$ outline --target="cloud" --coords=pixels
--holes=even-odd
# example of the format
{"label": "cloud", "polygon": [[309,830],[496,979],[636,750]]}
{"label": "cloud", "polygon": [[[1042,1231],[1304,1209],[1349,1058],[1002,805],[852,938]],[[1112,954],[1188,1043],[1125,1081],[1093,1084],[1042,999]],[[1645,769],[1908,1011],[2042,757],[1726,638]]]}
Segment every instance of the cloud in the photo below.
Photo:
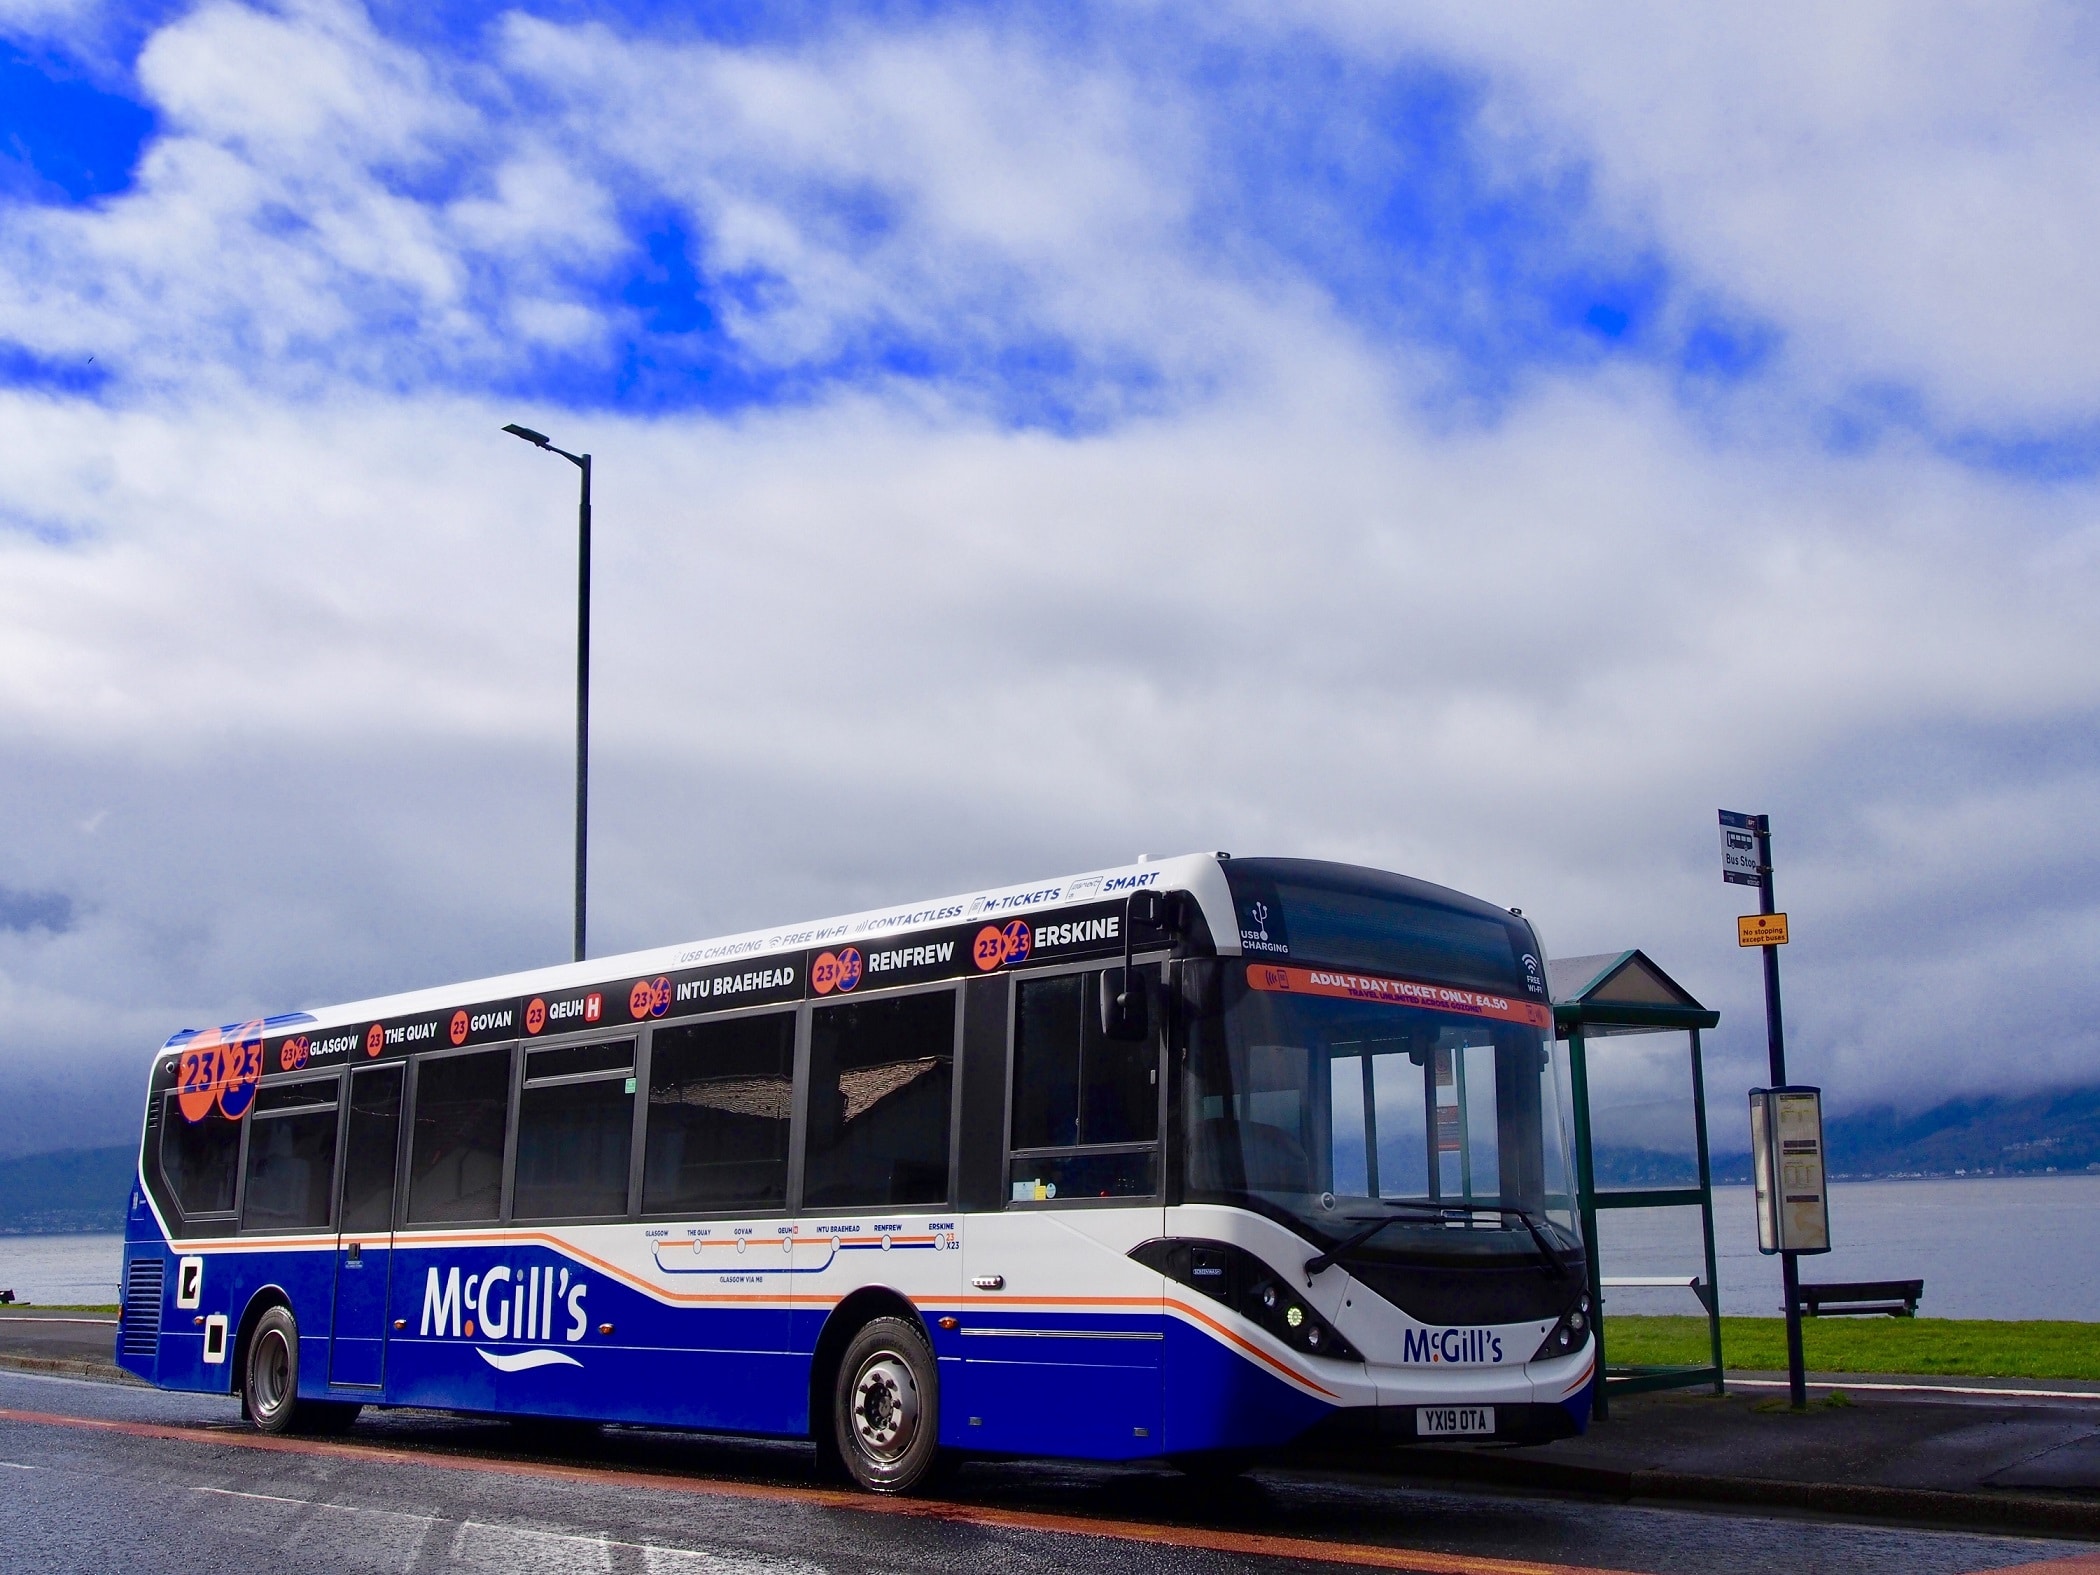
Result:
{"label": "cloud", "polygon": [[1784,328],[1789,368],[1817,397],[1845,405],[1863,427],[1919,425],[1946,438],[1965,433],[2075,438],[2090,469],[2100,382],[2082,347],[2100,330],[2100,285],[2084,262],[2100,239],[2100,177],[2086,153],[2100,127],[2092,86],[2100,64],[2100,32],[2085,9],[2048,0],[1982,9],[1954,4],[1791,5],[1694,11],[1658,3],[1616,7],[1608,17],[1542,4],[1493,11],[1453,4],[1392,10],[1339,0],[1320,9],[1335,33],[1376,57],[1425,50],[1475,69],[1491,82],[1496,117],[1585,164],[1600,202],[1695,276],[1724,283],[1734,300]]}
{"label": "cloud", "polygon": [[[2085,420],[2092,401],[2069,371],[2008,379],[1921,295],[1875,296],[1876,245],[1814,235],[1828,280],[1789,289],[1777,258],[1831,198],[1824,169],[1760,163],[1764,207],[1739,191],[1726,128],[1762,114],[1790,146],[1819,147],[1837,111],[1766,60],[1749,99],[1691,35],[1658,35],[1718,85],[1717,129],[1643,152],[1626,126],[1698,113],[1696,86],[1628,80],[1572,34],[1521,47],[1426,13],[1403,33],[1341,13],[1229,46],[1176,12],[1104,12],[1075,32],[1013,16],[834,22],[751,40],[638,21],[555,23],[516,13],[461,37],[413,35],[348,7],[215,5],[146,30],[136,70],[158,126],[124,191],[0,207],[0,341],[115,364],[93,387],[19,375],[0,397],[14,457],[0,491],[0,692],[8,890],[68,894],[71,928],[0,926],[0,1081],[138,1065],[169,1030],[563,958],[567,954],[573,480],[497,431],[519,419],[597,457],[592,949],[639,946],[1193,846],[1334,857],[1405,870],[1526,909],[1561,954],[1640,944],[1725,1016],[1709,1047],[1717,1110],[1762,1074],[1759,986],[1715,865],[1715,807],[1771,811],[1779,828],[1793,1068],[1846,1103],[2093,1076],[2094,794],[2094,481],[1977,459],[1947,433]],[[1842,441],[1846,402],[1894,385],[1927,414]],[[67,1116],[75,1135],[130,1123],[129,1098]],[[1923,134],[1897,117],[1889,157]]]}
{"label": "cloud", "polygon": [[64,934],[74,926],[75,918],[72,901],[65,893],[50,891],[19,891],[0,885],[0,929],[22,934],[39,929],[51,935]]}

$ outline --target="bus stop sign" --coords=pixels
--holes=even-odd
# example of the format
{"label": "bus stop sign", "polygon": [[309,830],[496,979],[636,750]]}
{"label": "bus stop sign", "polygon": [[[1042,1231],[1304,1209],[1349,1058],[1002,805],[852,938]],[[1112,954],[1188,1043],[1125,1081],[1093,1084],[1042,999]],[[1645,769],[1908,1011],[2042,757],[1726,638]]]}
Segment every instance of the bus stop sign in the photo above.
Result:
{"label": "bus stop sign", "polygon": [[1723,859],[1723,878],[1726,883],[1760,885],[1760,868],[1757,853],[1757,827],[1753,816],[1722,810],[1719,814]]}

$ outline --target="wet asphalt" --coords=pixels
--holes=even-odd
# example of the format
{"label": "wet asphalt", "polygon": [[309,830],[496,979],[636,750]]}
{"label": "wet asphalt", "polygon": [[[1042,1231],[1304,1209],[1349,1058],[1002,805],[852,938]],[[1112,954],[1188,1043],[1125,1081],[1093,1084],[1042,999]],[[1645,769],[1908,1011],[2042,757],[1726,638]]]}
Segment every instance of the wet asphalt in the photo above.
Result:
{"label": "wet asphalt", "polygon": [[37,1375],[0,1372],[0,1557],[9,1569],[116,1572],[261,1571],[682,1571],[776,1575],[965,1570],[977,1575],[1076,1570],[1135,1575],[1369,1567],[1489,1575],[1499,1561],[1650,1572],[1757,1570],[1952,1575],[2100,1554],[2100,1545],[1437,1487],[1367,1476],[1274,1469],[1223,1485],[1194,1482],[1166,1469],[987,1461],[965,1465],[935,1498],[903,1506],[825,1490],[806,1447],[724,1441],[631,1428],[556,1431],[423,1412],[369,1413],[342,1442],[258,1449],[232,1401]]}

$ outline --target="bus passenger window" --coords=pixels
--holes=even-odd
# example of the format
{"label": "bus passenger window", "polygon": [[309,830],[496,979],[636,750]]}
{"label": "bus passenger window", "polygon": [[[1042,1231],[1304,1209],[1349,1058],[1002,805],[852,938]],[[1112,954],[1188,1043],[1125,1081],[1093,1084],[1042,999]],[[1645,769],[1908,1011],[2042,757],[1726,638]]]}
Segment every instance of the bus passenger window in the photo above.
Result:
{"label": "bus passenger window", "polygon": [[1015,1201],[1046,1201],[1056,1198],[1145,1196],[1157,1191],[1155,1153],[1159,1111],[1158,1050],[1154,1040],[1132,1043],[1103,1038],[1097,1013],[1090,1008],[1100,989],[1098,971],[1019,983],[1014,1056],[1010,1187]]}
{"label": "bus passenger window", "polygon": [[241,1127],[238,1122],[224,1118],[214,1106],[200,1121],[186,1120],[175,1093],[166,1094],[160,1154],[161,1171],[183,1214],[189,1216],[231,1212],[234,1204]]}
{"label": "bus passenger window", "polygon": [[513,1218],[522,1220],[621,1215],[626,1213],[634,1102],[634,1041],[625,1040],[612,1043],[555,1047],[527,1052],[520,1110]]}
{"label": "bus passenger window", "polygon": [[242,1215],[243,1229],[280,1231],[323,1228],[329,1224],[334,1183],[339,1077],[329,1077],[260,1088],[252,1114]]}
{"label": "bus passenger window", "polygon": [[433,1058],[419,1064],[415,1086],[408,1219],[412,1224],[495,1220],[499,1215],[512,1052],[507,1049]]}
{"label": "bus passenger window", "polygon": [[786,1204],[795,1014],[791,1011],[655,1030],[652,1041],[642,1204],[644,1213],[692,1212],[729,1208],[782,1208]]}
{"label": "bus passenger window", "polygon": [[807,1208],[937,1206],[947,1202],[950,1116],[955,1030],[955,991],[820,1006],[813,1011],[807,1147],[803,1204]]}

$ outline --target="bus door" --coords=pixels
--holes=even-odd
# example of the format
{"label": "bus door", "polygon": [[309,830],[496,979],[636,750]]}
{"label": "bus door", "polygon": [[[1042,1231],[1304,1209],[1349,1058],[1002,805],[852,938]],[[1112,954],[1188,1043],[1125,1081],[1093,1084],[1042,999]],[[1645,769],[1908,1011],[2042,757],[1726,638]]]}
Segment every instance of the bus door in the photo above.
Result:
{"label": "bus door", "polygon": [[963,1426],[952,1433],[973,1449],[1114,1459],[1157,1454],[1161,1440],[1164,1316],[1160,1279],[1127,1255],[1163,1231],[1159,1137],[1163,1105],[1159,1035],[1135,1043],[1107,1039],[1100,1031],[1097,970],[1016,982],[1005,1205],[969,1218],[965,1246]]}
{"label": "bus door", "polygon": [[332,1384],[377,1387],[383,1383],[396,1177],[404,1067],[399,1064],[352,1069],[341,1198],[328,1378]]}

